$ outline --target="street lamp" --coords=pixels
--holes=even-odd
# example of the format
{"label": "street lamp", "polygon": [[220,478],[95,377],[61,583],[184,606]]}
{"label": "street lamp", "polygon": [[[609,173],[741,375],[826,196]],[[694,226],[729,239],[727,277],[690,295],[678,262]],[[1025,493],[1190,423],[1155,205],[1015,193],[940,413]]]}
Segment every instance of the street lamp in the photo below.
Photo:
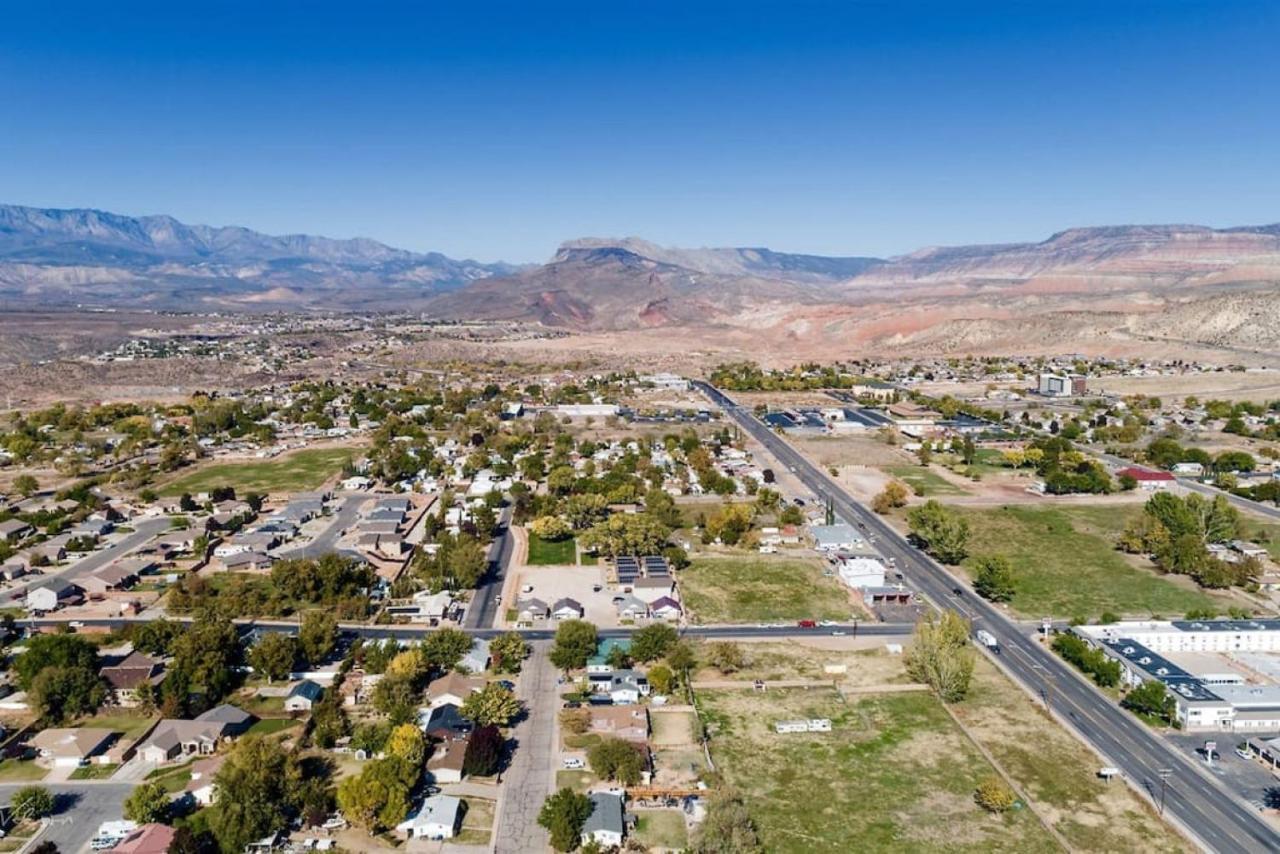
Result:
{"label": "street lamp", "polygon": [[1161,790],[1159,806],[1159,814],[1163,815],[1165,807],[1165,799],[1167,787],[1167,781],[1173,770],[1168,768],[1158,769],[1157,774],[1161,781]]}

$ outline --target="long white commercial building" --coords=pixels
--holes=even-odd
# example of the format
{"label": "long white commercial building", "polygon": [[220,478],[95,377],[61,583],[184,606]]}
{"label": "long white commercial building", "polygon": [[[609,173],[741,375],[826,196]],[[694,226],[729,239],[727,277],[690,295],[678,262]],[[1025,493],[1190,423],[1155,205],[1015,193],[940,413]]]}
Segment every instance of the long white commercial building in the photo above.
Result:
{"label": "long white commercial building", "polygon": [[[1260,675],[1270,668],[1258,667],[1258,653],[1280,653],[1280,620],[1134,621],[1075,627],[1072,631],[1121,663],[1125,683],[1132,687],[1154,678],[1167,685],[1177,704],[1176,717],[1186,731],[1280,731],[1280,684],[1250,684],[1245,673]],[[1231,658],[1237,662],[1238,667],[1229,666]]]}

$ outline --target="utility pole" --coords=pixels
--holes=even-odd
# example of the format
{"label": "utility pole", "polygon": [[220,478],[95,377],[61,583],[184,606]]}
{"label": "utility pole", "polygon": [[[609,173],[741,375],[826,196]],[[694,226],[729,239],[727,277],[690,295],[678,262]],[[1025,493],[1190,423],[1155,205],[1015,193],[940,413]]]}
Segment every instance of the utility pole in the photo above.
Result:
{"label": "utility pole", "polygon": [[1157,773],[1161,781],[1161,790],[1159,806],[1159,813],[1162,817],[1165,807],[1165,801],[1167,786],[1167,781],[1173,770],[1168,768],[1158,769]]}

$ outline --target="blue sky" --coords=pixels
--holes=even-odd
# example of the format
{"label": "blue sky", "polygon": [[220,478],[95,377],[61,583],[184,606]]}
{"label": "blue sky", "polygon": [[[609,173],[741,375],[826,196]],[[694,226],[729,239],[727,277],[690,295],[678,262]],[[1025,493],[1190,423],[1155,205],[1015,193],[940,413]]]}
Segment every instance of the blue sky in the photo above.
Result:
{"label": "blue sky", "polygon": [[130,214],[169,213],[187,222],[244,225],[264,231],[372,237],[394,245],[482,259],[544,260],[563,239],[588,235],[637,235],[671,245],[750,245],[829,254],[898,254],[924,245],[1039,239],[1070,226],[1138,222],[1196,222],[1219,226],[1280,221],[1280,4],[1259,2],[785,3],[418,3],[10,4],[0,29],[0,201],[55,207],[96,207]]}

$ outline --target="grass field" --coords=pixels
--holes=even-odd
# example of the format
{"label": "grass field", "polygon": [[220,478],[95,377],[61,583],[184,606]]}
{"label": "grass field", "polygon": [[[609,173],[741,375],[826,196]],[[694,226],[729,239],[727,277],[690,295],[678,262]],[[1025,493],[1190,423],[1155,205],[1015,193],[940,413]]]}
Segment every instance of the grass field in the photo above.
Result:
{"label": "grass field", "polygon": [[695,622],[706,624],[721,623],[752,623],[768,621],[794,621],[802,619],[848,619],[852,609],[847,593],[834,577],[824,577],[818,563],[798,560],[776,560],[751,557],[747,558],[698,558],[680,573],[680,587],[686,609]]}
{"label": "grass field", "polygon": [[1012,562],[1016,575],[1016,592],[1010,608],[1028,617],[1095,618],[1105,611],[1134,616],[1180,616],[1191,609],[1219,606],[1212,597],[1201,591],[1185,588],[1151,570],[1135,567],[1114,546],[1115,539],[1132,515],[1142,511],[1139,505],[1080,505],[1072,507],[1031,507],[1007,505],[997,509],[972,510],[959,508],[970,524],[969,564],[978,556],[1002,554]]}
{"label": "grass field", "polygon": [[571,537],[562,541],[547,541],[529,532],[528,539],[528,565],[572,565],[576,563],[576,540]]}
{"label": "grass field", "polygon": [[916,465],[897,465],[886,467],[885,471],[904,482],[914,490],[923,490],[924,497],[931,497],[953,495],[966,495],[967,491],[945,479],[927,467]]}
{"label": "grass field", "polygon": [[195,759],[176,766],[162,766],[150,772],[145,780],[157,784],[167,792],[171,794],[182,791],[191,780],[191,767]]}
{"label": "grass field", "polygon": [[240,495],[248,492],[269,493],[295,492],[314,489],[339,472],[355,453],[353,448],[319,448],[299,451],[274,459],[258,462],[222,463],[205,466],[175,479],[161,489],[164,495],[197,494],[224,486],[233,486]]}
{"label": "grass field", "polygon": [[282,732],[300,725],[302,720],[287,718],[262,718],[254,723],[248,731],[249,734],[258,735],[270,735]]}
{"label": "grass field", "polygon": [[985,658],[979,657],[969,697],[952,707],[973,736],[1020,785],[1054,827],[1078,851],[1137,852],[1157,851],[1168,852],[1191,850],[1185,841],[1159,820],[1150,806],[1124,785],[1106,783],[1097,778],[1098,758],[1083,744],[1047,718],[1042,708],[995,669]]}
{"label": "grass field", "polygon": [[[987,814],[974,803],[973,790],[993,770],[930,693],[873,694],[848,703],[832,690],[770,690],[766,696],[749,692],[699,691],[705,719],[712,728],[712,754],[718,769],[743,795],[760,834],[764,850],[772,852],[920,851],[977,852],[1000,851],[1034,852],[1058,850],[1054,841],[1026,809],[998,817]],[[831,718],[833,732],[778,735],[771,728],[778,719]]]}
{"label": "grass field", "polygon": [[562,769],[556,772],[556,789],[567,787],[580,792],[586,792],[589,787],[598,780],[589,770],[568,770]]}
{"label": "grass field", "polygon": [[636,810],[637,821],[634,833],[635,839],[650,849],[667,849],[675,851],[683,850],[688,843],[684,815],[676,810]]}

